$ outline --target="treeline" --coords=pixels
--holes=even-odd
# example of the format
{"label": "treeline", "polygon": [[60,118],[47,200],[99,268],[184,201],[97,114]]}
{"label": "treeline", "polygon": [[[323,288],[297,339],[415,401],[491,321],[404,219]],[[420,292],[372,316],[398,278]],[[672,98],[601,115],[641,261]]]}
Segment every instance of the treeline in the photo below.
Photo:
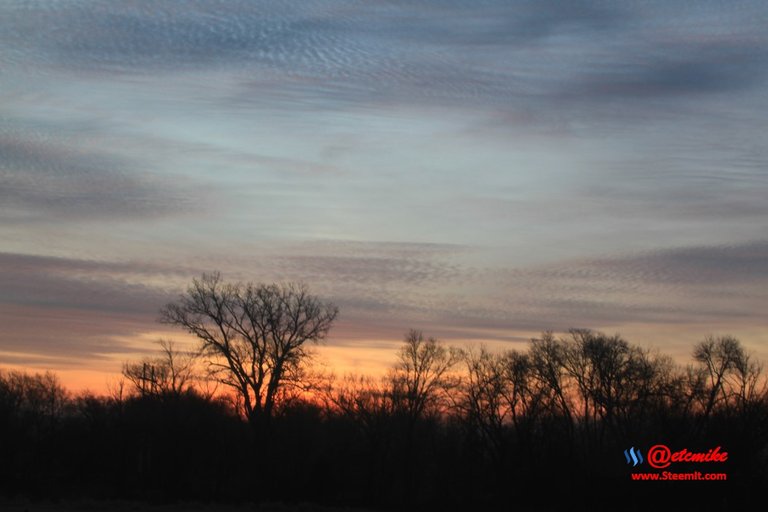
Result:
{"label": "treeline", "polygon": [[[693,508],[730,510],[758,504],[768,486],[768,396],[760,365],[748,355],[737,339],[726,337],[709,338],[693,347],[691,363],[683,367],[664,355],[635,346],[620,337],[587,330],[573,330],[561,337],[546,332],[523,351],[491,352],[483,348],[455,349],[415,331],[408,332],[395,364],[385,377],[345,376],[319,378],[297,365],[272,393],[269,414],[257,413],[257,399],[245,405],[243,396],[221,383],[233,376],[210,373],[210,355],[185,353],[164,342],[160,356],[124,365],[124,387],[116,387],[109,396],[68,393],[54,374],[34,375],[10,371],[0,372],[0,490],[10,497],[135,499],[157,501],[305,502],[376,509],[480,509],[497,510],[598,509]],[[730,454],[727,463],[678,465],[673,471],[727,472],[727,482],[631,482],[628,473],[653,468],[628,464],[623,452],[633,446],[644,454],[654,444],[705,452],[717,446]]]}

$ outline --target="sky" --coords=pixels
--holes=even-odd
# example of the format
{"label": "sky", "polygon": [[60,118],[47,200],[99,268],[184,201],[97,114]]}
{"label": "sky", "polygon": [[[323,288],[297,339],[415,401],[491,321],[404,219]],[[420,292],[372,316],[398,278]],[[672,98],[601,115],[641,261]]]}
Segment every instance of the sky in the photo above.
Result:
{"label": "sky", "polygon": [[338,305],[341,313],[324,346],[318,349],[319,360],[340,371],[374,372],[390,363],[399,342],[410,327],[455,344],[524,349],[528,339],[547,329],[595,328],[686,361],[694,344],[708,335],[734,334],[756,356],[768,362],[768,4],[760,1],[394,1],[4,1],[0,3],[0,367],[55,370],[69,386],[101,389],[123,363],[154,351],[157,337],[187,339],[182,332],[158,323],[158,310],[203,272],[220,271],[226,280],[264,282],[304,281],[313,293]]}

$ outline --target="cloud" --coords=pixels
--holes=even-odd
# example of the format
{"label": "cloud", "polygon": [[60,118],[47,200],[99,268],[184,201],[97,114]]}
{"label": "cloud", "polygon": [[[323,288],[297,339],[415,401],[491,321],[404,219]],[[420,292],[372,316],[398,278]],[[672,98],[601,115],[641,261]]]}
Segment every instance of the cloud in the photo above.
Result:
{"label": "cloud", "polygon": [[115,357],[123,358],[126,353],[140,355],[150,350],[132,341],[151,330],[148,319],[140,315],[107,311],[90,311],[74,308],[70,309],[35,306],[17,306],[0,303],[0,338],[1,342],[0,363],[40,365],[48,361],[47,367],[56,368],[70,366],[85,367],[112,362]]}
{"label": "cloud", "polygon": [[[765,81],[765,36],[757,23],[760,5],[747,4],[739,14],[723,17],[705,5],[660,5],[650,8],[601,2],[573,1],[362,3],[344,1],[284,3],[231,1],[212,3],[195,1],[163,4],[155,2],[86,2],[39,4],[24,8],[4,7],[1,37],[11,62],[36,63],[39,67],[109,73],[158,73],[207,68],[236,69],[245,88],[240,101],[260,99],[252,91],[270,92],[271,98],[285,94],[305,107],[314,95],[327,102],[367,103],[395,101],[418,104],[430,99],[440,104],[482,105],[513,110],[556,107],[552,101],[578,104],[585,99],[636,98],[742,91]],[[699,25],[676,23],[681,16],[700,21]],[[721,35],[716,20],[731,30]]]}
{"label": "cloud", "polygon": [[[517,343],[525,334],[576,327],[619,329],[627,325],[666,326],[720,325],[725,332],[761,325],[768,302],[768,242],[760,240],[745,244],[668,248],[615,256],[563,260],[545,264],[520,267],[476,267],[469,264],[477,250],[448,245],[327,241],[277,246],[223,260],[214,256],[197,260],[200,265],[215,262],[224,266],[226,280],[306,281],[312,292],[339,305],[342,313],[328,344],[353,347],[371,342],[399,339],[408,328],[419,328],[431,335],[453,340],[483,339]],[[110,262],[0,253],[0,361],[42,364],[45,358],[62,367],[77,361],[107,361],[148,350],[135,341],[160,328],[156,322],[158,307],[174,298],[200,272],[198,268],[139,261]]]}
{"label": "cloud", "polygon": [[243,269],[226,278],[242,280],[271,281],[300,281],[308,284],[313,293],[331,300],[338,306],[345,321],[358,326],[383,322],[400,323],[395,327],[398,333],[420,315],[430,316],[441,289],[466,282],[473,275],[460,260],[473,250],[463,246],[447,244],[381,242],[362,242],[328,240],[280,245],[257,254],[252,258],[234,258],[227,262],[228,268]]}
{"label": "cloud", "polygon": [[[342,308],[342,316],[351,315],[354,322],[371,322],[378,331],[396,333],[407,327],[419,327],[450,336],[493,339],[515,339],[519,332],[535,332],[549,329],[562,331],[573,327],[610,328],[633,324],[654,326],[712,324],[742,328],[760,322],[768,302],[768,242],[756,241],[744,244],[671,248],[604,257],[564,260],[538,265],[515,267],[474,267],[465,249],[456,260],[442,253],[414,258],[435,271],[422,275],[418,272],[405,279],[390,279],[386,265],[378,267],[376,259],[363,258],[355,263],[330,264],[324,256],[305,268],[308,276],[314,276],[322,289],[336,295]],[[394,266],[420,268],[409,257]]]}
{"label": "cloud", "polygon": [[0,301],[8,303],[63,307],[82,307],[87,309],[110,310],[115,312],[146,313],[157,309],[155,302],[167,296],[167,283],[180,280],[198,271],[177,262],[165,264],[159,262],[135,261],[108,261],[11,253],[0,253],[0,274],[3,286],[0,292]]}
{"label": "cloud", "polygon": [[[202,1],[161,4],[145,1],[118,4],[101,1],[88,1],[65,4],[44,3],[25,7],[6,7],[4,19],[5,39],[17,59],[55,65],[62,63],[85,70],[102,70],[115,72],[144,69],[187,68],[245,62],[278,66],[293,58],[321,56],[335,43],[323,34],[322,25],[313,23],[314,16],[320,13],[323,2],[306,2],[301,5],[236,0],[214,4]],[[344,2],[325,5],[327,15],[332,16],[336,8],[343,8]],[[37,30],[42,25],[48,28],[43,32]]]}
{"label": "cloud", "polygon": [[375,244],[334,242],[301,244],[290,249],[282,248],[279,257],[268,258],[261,271],[275,278],[308,281],[315,292],[337,302],[346,321],[363,326],[367,322],[399,331],[410,326],[422,326],[441,331],[494,332],[493,337],[510,336],[521,331],[564,330],[573,327],[599,327],[643,323],[648,325],[706,323],[745,325],[759,321],[768,302],[768,243],[763,240],[742,244],[667,248],[612,256],[561,260],[546,264],[515,267],[472,265],[472,260],[479,250],[456,246],[433,246],[417,244]]}
{"label": "cloud", "polygon": [[623,55],[622,61],[614,60],[577,74],[574,81],[563,89],[563,96],[591,98],[595,101],[636,98],[677,97],[715,93],[737,93],[764,84],[768,65],[763,46],[752,41],[742,41],[732,40],[693,43],[686,41],[658,43],[654,46],[631,48]]}
{"label": "cloud", "polygon": [[768,241],[756,241],[750,243],[734,245],[686,247],[646,252],[638,255],[614,260],[609,259],[593,261],[592,266],[599,268],[604,268],[606,272],[633,276],[633,280],[649,283],[660,283],[679,286],[687,285],[721,287],[733,286],[740,287],[746,284],[757,283],[768,280]]}
{"label": "cloud", "polygon": [[[128,67],[197,66],[231,61],[280,66],[297,61],[307,69],[334,69],[362,67],[368,58],[378,59],[371,65],[379,65],[412,41],[445,45],[504,44],[526,43],[547,37],[559,31],[586,29],[590,32],[619,27],[626,15],[615,6],[583,1],[561,2],[537,1],[446,2],[438,1],[378,4],[342,1],[287,3],[232,1],[215,4],[197,1],[160,5],[150,1],[119,4],[98,1],[66,4],[41,4],[23,9],[6,7],[7,38],[19,52],[25,46],[51,58],[98,67],[111,64]],[[30,34],[29,29],[43,23],[50,29],[44,33]]]}
{"label": "cloud", "polygon": [[768,304],[768,242],[758,241],[736,245],[686,247],[649,251],[630,255],[563,262],[531,268],[491,272],[510,294],[500,301],[500,310],[507,308],[510,314],[521,316],[545,328],[561,330],[574,326],[617,325],[639,322],[649,325],[667,324],[723,323],[750,325],[759,320]]}
{"label": "cloud", "polygon": [[[767,214],[764,145],[766,61],[765,4],[745,1],[736,8],[713,2],[494,1],[359,1],[255,2],[240,0],[176,2],[77,0],[69,2],[3,2],[0,6],[0,100],[6,129],[0,131],[0,218],[10,253],[0,254],[0,310],[14,357],[100,357],[131,348],[124,340],[155,328],[155,310],[203,270],[221,270],[227,279],[301,280],[342,307],[343,332],[399,336],[410,326],[454,334],[511,337],[513,332],[640,323],[652,325],[710,321],[756,324],[765,305],[764,242],[724,246],[728,242],[765,238],[759,231]],[[284,242],[321,237],[356,238],[373,242]],[[455,245],[380,242],[399,239],[452,241]],[[628,251],[621,256],[598,256],[606,248]],[[525,264],[540,254],[547,263]],[[638,246],[661,249],[635,253]]]}
{"label": "cloud", "polygon": [[128,263],[116,263],[18,254],[0,253],[0,353],[0,360],[8,362],[27,361],[31,364],[45,358],[62,365],[108,358],[111,354],[140,353],[142,348],[134,346],[127,340],[154,329],[158,308],[172,297],[165,289],[149,283],[165,275],[172,274],[174,270]]}
{"label": "cloud", "polygon": [[[621,158],[603,158],[583,173],[579,182],[574,185],[573,195],[582,199],[581,204],[574,208],[574,215],[590,216],[594,219],[625,219],[629,229],[641,226],[637,219],[644,219],[644,225],[658,231],[684,223],[690,227],[688,231],[701,230],[710,240],[714,225],[727,223],[747,229],[751,227],[757,228],[768,214],[768,206],[764,200],[768,190],[768,180],[765,173],[766,151],[758,142],[751,126],[741,123],[733,127],[728,120],[722,119],[727,126],[716,131],[699,132],[692,128],[691,133],[667,134],[666,140],[645,141],[638,147],[637,154],[623,154]],[[761,236],[759,229],[748,237]]]}
{"label": "cloud", "polygon": [[[38,364],[51,357],[51,364],[68,365],[77,360],[94,361],[128,353],[139,354],[146,349],[131,341],[161,328],[156,322],[159,308],[176,297],[201,271],[225,270],[225,280],[282,281],[306,281],[313,292],[340,305],[351,332],[362,332],[369,323],[373,332],[400,332],[408,326],[399,324],[386,329],[374,326],[387,319],[406,318],[416,313],[415,299],[421,295],[417,289],[451,281],[457,269],[443,261],[446,257],[463,251],[460,247],[432,244],[327,242],[293,244],[255,251],[255,255],[228,255],[228,260],[215,255],[200,255],[193,267],[174,261],[108,261],[0,252],[0,361],[15,363],[22,361]],[[219,266],[202,269],[209,264]]]}
{"label": "cloud", "polygon": [[458,246],[434,244],[380,243],[321,242],[307,244],[302,252],[312,252],[312,254],[298,254],[286,255],[278,261],[280,271],[287,274],[303,276],[302,279],[319,277],[341,283],[366,286],[375,285],[382,286],[387,285],[432,286],[457,279],[461,275],[458,266],[445,260],[444,256],[460,252],[464,249]]}
{"label": "cloud", "polygon": [[77,219],[103,219],[150,218],[189,210],[191,205],[182,188],[166,178],[140,170],[140,164],[110,153],[108,149],[80,148],[76,142],[64,136],[48,136],[41,132],[17,131],[6,131],[0,134],[0,213],[6,220],[34,220],[59,221]]}
{"label": "cloud", "polygon": [[500,1],[470,2],[464,1],[448,2],[431,0],[419,2],[402,3],[388,11],[390,18],[384,17],[377,28],[384,30],[399,27],[397,33],[403,37],[422,43],[438,43],[450,45],[512,46],[532,44],[557,34],[577,32],[599,33],[604,30],[617,30],[625,24],[628,15],[619,5],[576,0],[565,3],[554,1]]}

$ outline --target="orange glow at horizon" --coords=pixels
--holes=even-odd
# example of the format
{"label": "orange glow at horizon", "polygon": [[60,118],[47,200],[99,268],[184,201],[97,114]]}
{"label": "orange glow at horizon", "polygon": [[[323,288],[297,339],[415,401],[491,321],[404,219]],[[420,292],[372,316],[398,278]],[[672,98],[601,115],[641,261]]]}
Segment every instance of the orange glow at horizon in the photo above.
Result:
{"label": "orange glow at horizon", "polygon": [[[97,360],[69,361],[65,364],[54,363],[49,366],[6,363],[0,365],[0,369],[42,373],[50,370],[58,376],[63,386],[72,393],[90,392],[97,394],[110,394],[121,379],[121,369],[124,362],[157,355],[157,346],[154,342],[160,338],[173,339],[179,349],[188,349],[196,346],[196,339],[189,334],[156,330],[120,340],[124,346],[131,348],[134,352],[117,354]],[[724,330],[717,325],[660,325],[628,324],[616,327],[607,327],[594,329],[610,334],[618,333],[631,343],[669,355],[680,364],[689,364],[694,345],[708,335],[730,334],[741,340],[746,350],[760,361],[768,361],[768,334],[759,329]],[[370,376],[376,378],[384,375],[395,364],[402,337],[377,336],[370,338],[357,338],[361,331],[357,330],[353,334],[348,332],[338,333],[326,342],[312,347],[314,369],[320,373],[343,377],[350,374]],[[489,329],[482,332],[482,337],[463,336],[459,333],[436,337],[447,344],[461,348],[482,345],[492,351],[510,350],[527,350],[527,344],[500,340],[502,333]],[[514,338],[523,339],[538,337],[540,333],[520,332]],[[432,331],[424,330],[425,336],[432,336]],[[504,332],[508,339],[511,333]]]}

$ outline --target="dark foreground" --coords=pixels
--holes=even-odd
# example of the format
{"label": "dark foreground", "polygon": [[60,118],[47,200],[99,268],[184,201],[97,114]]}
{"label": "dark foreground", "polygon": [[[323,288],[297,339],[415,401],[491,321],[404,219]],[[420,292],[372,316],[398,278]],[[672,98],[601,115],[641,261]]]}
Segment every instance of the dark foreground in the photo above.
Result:
{"label": "dark foreground", "polygon": [[255,505],[250,504],[246,505],[188,503],[163,505],[134,502],[108,500],[102,501],[81,500],[77,501],[63,501],[59,502],[22,500],[0,500],[0,510],[7,512],[215,512],[359,512],[365,512],[359,509],[327,507],[309,504],[287,505],[278,503]]}
{"label": "dark foreground", "polygon": [[[312,401],[284,398],[273,417],[245,419],[230,403],[194,391],[134,393],[124,397],[70,396],[49,376],[0,373],[0,495],[9,500],[0,511],[181,511],[418,510],[732,510],[763,509],[768,479],[768,397],[760,369],[731,338],[700,345],[693,366],[677,367],[667,358],[640,350],[619,338],[581,331],[566,340],[549,336],[532,342],[529,352],[463,354],[449,378],[433,379],[429,388],[420,386],[434,374],[393,373],[390,380],[348,379],[335,383]],[[728,479],[720,481],[633,481],[633,473],[661,475],[663,470],[676,474],[721,473]],[[677,456],[664,469],[655,456],[661,446]],[[684,460],[685,453],[716,454],[717,460]]]}

